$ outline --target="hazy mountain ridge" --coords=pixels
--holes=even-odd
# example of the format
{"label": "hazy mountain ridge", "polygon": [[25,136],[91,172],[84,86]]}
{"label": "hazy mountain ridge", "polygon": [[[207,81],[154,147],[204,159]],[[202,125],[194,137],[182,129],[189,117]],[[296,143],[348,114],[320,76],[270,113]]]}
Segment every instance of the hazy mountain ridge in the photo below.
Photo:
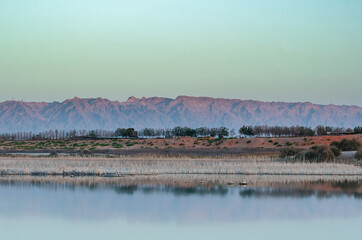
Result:
{"label": "hazy mountain ridge", "polygon": [[146,127],[163,128],[173,127],[178,125],[194,127],[205,126],[224,126],[238,128],[243,124],[254,125],[296,125],[315,126],[320,124],[333,126],[350,127],[362,124],[362,108],[357,106],[318,105],[310,103],[265,102],[248,100],[179,96],[175,99],[158,97],[146,98],[140,98],[130,97],[126,102],[112,101],[101,98],[80,99],[80,98],[69,99],[62,102],[36,102],[8,101],[0,103],[0,132],[29,131],[36,132],[51,129],[114,129],[118,127],[133,127],[138,129]]}

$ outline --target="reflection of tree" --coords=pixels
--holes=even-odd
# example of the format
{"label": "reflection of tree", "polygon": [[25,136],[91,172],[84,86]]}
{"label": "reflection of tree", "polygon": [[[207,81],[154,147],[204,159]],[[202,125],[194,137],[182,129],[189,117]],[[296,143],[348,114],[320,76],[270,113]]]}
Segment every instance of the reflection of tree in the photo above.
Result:
{"label": "reflection of tree", "polygon": [[357,191],[358,189],[362,187],[362,182],[354,181],[350,181],[344,180],[346,181],[340,181],[334,182],[333,181],[332,186],[336,188],[340,188],[345,192],[349,193],[353,193]]}
{"label": "reflection of tree", "polygon": [[315,195],[316,191],[311,190],[295,189],[288,188],[284,189],[273,188],[263,189],[247,189],[241,190],[239,193],[240,196],[244,198],[248,198],[252,197],[259,198],[265,197],[282,198],[290,197],[297,198],[311,197],[311,196]]}
{"label": "reflection of tree", "polygon": [[[259,198],[264,198],[268,197],[275,198],[306,198],[314,196],[320,199],[325,199],[333,197],[341,197],[345,195],[343,192],[333,192],[316,190],[300,189],[285,188],[285,189],[272,188],[268,189],[260,189],[254,188],[256,189],[245,189],[240,191],[239,194],[242,198],[252,198],[250,197]],[[356,193],[354,194],[355,198],[362,199],[362,193]]]}
{"label": "reflection of tree", "polygon": [[136,183],[131,184],[123,182],[122,178],[112,182],[107,182],[102,178],[98,179],[90,178],[89,181],[79,178],[72,179],[67,182],[61,179],[58,181],[50,181],[45,178],[38,177],[36,178],[31,178],[26,181],[11,179],[0,179],[0,186],[29,187],[35,187],[56,190],[67,189],[72,191],[76,191],[80,189],[86,189],[89,191],[104,191],[109,190],[114,191],[118,194],[133,194],[138,191],[143,194],[166,193],[172,194],[176,196],[186,196],[195,195],[199,196],[210,195],[226,196],[230,189],[240,189],[239,193],[240,197],[245,198],[260,198],[264,197],[283,198],[305,198],[309,197],[324,198],[336,197],[348,195],[353,196],[357,199],[362,199],[362,194],[360,189],[362,189],[362,181],[321,181],[307,182],[303,185],[294,182],[289,184],[273,184],[273,187],[255,187],[251,188],[249,187],[241,189],[234,186],[230,187],[219,183],[212,185],[197,185],[197,183],[191,183],[185,186],[161,184],[159,185],[148,185]]}
{"label": "reflection of tree", "polygon": [[136,192],[137,191],[139,191],[146,194],[161,192],[171,193],[177,196],[200,195],[219,195],[223,196],[227,194],[228,192],[228,188],[223,186],[218,186],[209,188],[203,187],[170,187],[154,186],[156,187],[148,186],[143,186],[145,187],[134,185],[130,185],[132,186],[114,186],[113,188],[117,194],[132,194]]}
{"label": "reflection of tree", "polygon": [[355,193],[354,196],[356,199],[361,199],[362,201],[362,193]]}
{"label": "reflection of tree", "polygon": [[148,194],[154,193],[156,190],[154,187],[150,187],[146,186],[147,187],[144,187],[141,189],[143,193]]}
{"label": "reflection of tree", "polygon": [[[305,198],[314,196],[320,199],[324,199],[334,197],[344,196],[346,194],[353,194],[354,197],[358,199],[362,199],[362,193],[357,192],[362,186],[362,182],[356,181],[350,181],[344,180],[346,181],[341,181],[331,182],[330,185],[332,188],[337,190],[341,189],[343,192],[337,191],[319,190],[307,189],[303,189],[290,187],[286,188],[280,188],[276,187],[272,188],[256,188],[252,189],[248,188],[244,189],[239,192],[239,195],[244,198],[248,198],[253,197],[257,198],[266,197],[277,197],[284,198],[288,197],[299,198]],[[313,186],[320,184],[325,184],[329,183],[325,181],[320,181],[316,183],[312,183]]]}
{"label": "reflection of tree", "polygon": [[228,192],[228,188],[223,186],[218,186],[210,188],[202,187],[189,187],[185,188],[177,187],[168,187],[166,188],[166,192],[170,192],[176,195],[177,196],[198,195],[216,195],[225,196]]}
{"label": "reflection of tree", "polygon": [[136,185],[130,186],[118,186],[114,187],[115,192],[119,194],[134,194],[134,192],[136,192],[138,188]]}
{"label": "reflection of tree", "polygon": [[253,196],[254,194],[254,189],[246,189],[239,192],[239,193],[241,197],[245,198],[249,198]]}

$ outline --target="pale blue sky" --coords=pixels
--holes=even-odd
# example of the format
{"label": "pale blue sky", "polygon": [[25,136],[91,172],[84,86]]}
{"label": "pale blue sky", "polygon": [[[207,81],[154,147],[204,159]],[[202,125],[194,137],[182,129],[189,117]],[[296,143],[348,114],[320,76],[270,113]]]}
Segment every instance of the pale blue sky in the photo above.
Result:
{"label": "pale blue sky", "polygon": [[102,97],[114,100],[124,100],[133,95],[137,97],[154,96],[174,97],[178,95],[204,96],[275,101],[311,101],[316,103],[353,104],[362,106],[362,1],[355,0],[205,0],[7,0],[0,0],[0,102],[11,98],[32,101],[59,101],[76,96],[81,97]]}

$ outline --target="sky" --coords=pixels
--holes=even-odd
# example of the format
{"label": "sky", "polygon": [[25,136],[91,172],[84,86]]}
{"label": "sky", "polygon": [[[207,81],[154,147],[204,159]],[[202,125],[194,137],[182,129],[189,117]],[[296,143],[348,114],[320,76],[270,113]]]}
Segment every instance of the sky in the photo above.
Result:
{"label": "sky", "polygon": [[173,98],[179,95],[248,99],[267,101],[309,102],[325,104],[342,104],[362,106],[362,1],[356,0],[165,0],[0,0],[0,101],[10,100],[39,101],[60,101],[75,97],[100,97],[122,101],[131,96],[142,97],[160,96]]}

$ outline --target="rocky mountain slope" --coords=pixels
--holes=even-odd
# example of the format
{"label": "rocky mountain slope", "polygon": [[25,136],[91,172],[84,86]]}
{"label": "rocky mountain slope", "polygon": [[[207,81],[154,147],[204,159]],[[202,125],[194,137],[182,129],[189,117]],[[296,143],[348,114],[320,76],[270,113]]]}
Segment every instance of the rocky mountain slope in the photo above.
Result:
{"label": "rocky mountain slope", "polygon": [[63,102],[36,102],[8,101],[0,103],[0,132],[29,131],[36,132],[51,129],[105,129],[112,130],[118,127],[133,127],[137,129],[146,127],[167,128],[180,125],[193,127],[206,126],[210,127],[225,126],[238,129],[242,125],[296,125],[315,126],[320,124],[325,125],[345,127],[351,127],[362,124],[362,108],[357,106],[318,105],[308,102],[302,103],[266,102],[247,100],[180,96],[175,99],[157,97],[147,98],[140,98],[130,97],[127,101],[122,102],[99,98],[82,99],[78,98],[70,99]]}

